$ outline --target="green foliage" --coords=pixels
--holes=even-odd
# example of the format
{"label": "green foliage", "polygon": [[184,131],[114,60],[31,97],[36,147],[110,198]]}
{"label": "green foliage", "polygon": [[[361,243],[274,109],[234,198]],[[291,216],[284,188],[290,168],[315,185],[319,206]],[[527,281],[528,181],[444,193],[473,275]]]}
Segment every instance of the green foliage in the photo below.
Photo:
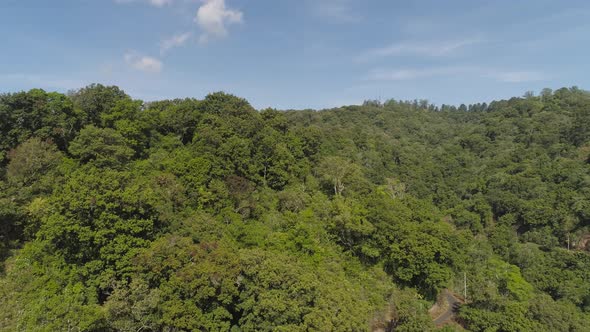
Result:
{"label": "green foliage", "polygon": [[587,251],[590,233],[589,93],[573,87],[484,104],[436,107],[424,100],[376,102],[321,111],[254,110],[246,100],[219,91],[201,99],[179,99],[145,103],[131,98],[118,88],[94,84],[66,95],[37,89],[0,96],[0,331],[366,331],[370,330],[429,331],[436,329],[427,311],[441,291],[467,295],[454,320],[468,331],[584,331],[590,324],[590,256]]}
{"label": "green foliage", "polygon": [[118,132],[113,129],[107,128],[98,128],[90,125],[83,128],[77,137],[70,143],[69,151],[73,156],[79,159],[81,163],[87,163],[92,161],[96,166],[101,167],[109,166],[114,167],[119,166],[128,161],[133,155],[133,150],[127,145],[123,136]]}
{"label": "green foliage", "polygon": [[387,268],[398,282],[405,285],[412,285],[423,291],[427,295],[432,298],[447,285],[453,274],[453,268],[459,267],[463,261],[460,250],[464,245],[459,237],[455,235],[447,225],[440,223],[424,223],[419,225],[411,224],[405,225],[402,231],[395,235],[398,240],[393,242],[388,249],[388,256],[385,261]]}
{"label": "green foliage", "polygon": [[[150,249],[146,250],[135,259],[137,273],[130,285],[117,287],[105,305],[111,318],[121,328],[129,329],[143,326],[154,330],[177,329],[200,330],[228,330],[233,326],[239,326],[242,330],[321,331],[329,330],[350,331],[365,330],[376,304],[385,305],[382,300],[375,303],[365,295],[362,286],[347,279],[341,266],[325,262],[326,266],[319,266],[287,254],[269,253],[259,249],[237,250],[222,241],[195,243],[187,238],[171,236],[155,241]],[[147,285],[157,286],[150,290]]]}
{"label": "green foliage", "polygon": [[397,300],[395,305],[395,309],[393,317],[394,327],[395,331],[415,332],[424,331],[435,331],[434,323],[424,309],[430,304],[426,301],[416,299],[416,293],[409,289],[401,291],[397,291],[394,295]]}
{"label": "green foliage", "polygon": [[344,192],[346,182],[351,178],[358,175],[360,168],[348,160],[334,156],[330,156],[323,159],[318,166],[318,172],[322,178],[326,180],[332,186],[334,195],[339,196]]}
{"label": "green foliage", "polygon": [[8,154],[10,162],[7,166],[6,170],[8,181],[19,186],[29,186],[34,184],[39,181],[44,175],[59,163],[61,156],[56,147],[49,142],[44,142],[37,138],[31,138],[18,146]]}
{"label": "green foliage", "polygon": [[92,287],[85,286],[80,277],[80,271],[74,266],[67,264],[58,256],[51,256],[46,254],[47,249],[43,243],[28,243],[18,256],[7,261],[6,276],[0,280],[0,305],[3,309],[0,313],[0,329],[8,331],[19,331],[23,330],[48,331],[65,330],[77,328],[81,330],[98,331],[106,327],[104,311],[97,303],[96,293]]}
{"label": "green foliage", "polygon": [[44,141],[51,140],[62,150],[66,149],[68,144],[79,129],[81,124],[81,113],[75,110],[71,100],[66,96],[55,92],[49,93],[39,89],[34,89],[27,92],[0,95],[0,137],[0,165],[4,164],[8,151],[33,136]]}
{"label": "green foliage", "polygon": [[146,247],[164,225],[165,220],[160,216],[158,207],[166,204],[166,197],[158,193],[152,186],[141,179],[133,178],[130,173],[106,169],[99,169],[87,165],[71,174],[62,188],[58,189],[49,202],[50,207],[42,217],[42,225],[37,237],[49,243],[55,252],[63,256],[66,262],[81,266],[93,283],[102,289],[107,289],[113,278],[118,278],[125,274],[136,249]]}
{"label": "green foliage", "polygon": [[111,113],[119,101],[125,100],[129,98],[122,90],[115,86],[104,86],[100,84],[93,84],[70,93],[70,97],[77,109],[81,110],[82,114],[84,114],[83,123],[86,125],[95,125],[97,126],[101,124],[101,117]]}

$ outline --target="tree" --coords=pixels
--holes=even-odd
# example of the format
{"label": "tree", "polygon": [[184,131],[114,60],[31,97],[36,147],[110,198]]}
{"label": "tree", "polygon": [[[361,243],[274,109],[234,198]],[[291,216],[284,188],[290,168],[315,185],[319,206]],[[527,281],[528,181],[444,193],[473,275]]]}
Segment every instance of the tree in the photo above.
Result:
{"label": "tree", "polygon": [[124,137],[120,133],[113,129],[107,128],[98,128],[92,125],[83,128],[76,139],[73,140],[70,146],[69,151],[71,154],[79,159],[81,163],[86,163],[91,162],[100,167],[116,167],[121,165],[130,160],[134,153],[130,147],[126,145]]}
{"label": "tree", "polygon": [[71,92],[69,95],[76,108],[80,109],[85,115],[84,124],[88,125],[90,124],[100,126],[101,124],[101,115],[112,110],[118,102],[129,98],[125,92],[115,86],[104,86],[100,84],[92,84],[76,91]]}
{"label": "tree", "polygon": [[317,170],[318,174],[324,179],[332,184],[334,193],[337,196],[341,196],[344,191],[346,182],[352,177],[356,175],[360,172],[360,168],[355,164],[348,160],[337,156],[327,156],[319,164]]}
{"label": "tree", "polygon": [[62,157],[60,153],[52,142],[42,141],[38,138],[31,138],[24,142],[9,153],[9,157],[10,161],[7,167],[7,176],[10,182],[23,186],[28,186],[33,184],[40,180],[40,178],[57,165]]}

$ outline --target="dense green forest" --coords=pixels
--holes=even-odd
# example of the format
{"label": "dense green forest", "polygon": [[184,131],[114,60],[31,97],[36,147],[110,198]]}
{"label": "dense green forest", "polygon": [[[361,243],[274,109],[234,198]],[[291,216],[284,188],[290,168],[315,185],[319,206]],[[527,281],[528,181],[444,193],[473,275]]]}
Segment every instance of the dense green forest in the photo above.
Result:
{"label": "dense green forest", "polygon": [[361,105],[318,111],[255,110],[246,100],[224,93],[212,93],[202,100],[180,99],[146,103],[132,98],[118,88],[95,84],[67,94],[38,90],[0,94],[0,331],[429,331],[438,329],[427,311],[445,289],[463,298],[452,323],[442,330],[497,331],[590,331],[590,173],[590,93],[573,87],[483,104],[438,107],[425,101],[368,101]]}

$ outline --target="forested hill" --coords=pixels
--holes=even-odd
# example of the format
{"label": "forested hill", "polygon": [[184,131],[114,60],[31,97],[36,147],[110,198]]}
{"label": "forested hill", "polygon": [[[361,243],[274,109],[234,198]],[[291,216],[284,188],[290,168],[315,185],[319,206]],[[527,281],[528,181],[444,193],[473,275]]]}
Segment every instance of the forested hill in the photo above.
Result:
{"label": "forested hill", "polygon": [[468,296],[447,331],[588,331],[590,321],[590,205],[590,93],[573,87],[484,104],[436,107],[427,102],[369,101],[362,105],[319,111],[254,110],[245,99],[218,92],[203,98],[147,102],[135,100],[116,87],[92,85],[66,95],[38,90],[0,95],[0,331],[365,331],[369,330],[428,331],[437,329],[427,312],[443,289]]}

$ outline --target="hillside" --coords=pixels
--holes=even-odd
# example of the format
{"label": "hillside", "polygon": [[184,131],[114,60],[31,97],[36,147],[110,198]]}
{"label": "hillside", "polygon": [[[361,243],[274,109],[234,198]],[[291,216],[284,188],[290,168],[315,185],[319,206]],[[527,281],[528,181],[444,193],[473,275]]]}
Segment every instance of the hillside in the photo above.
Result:
{"label": "hillside", "polygon": [[0,95],[0,302],[0,331],[366,331],[370,330],[417,331],[437,330],[427,311],[440,295],[449,291],[466,296],[447,332],[461,327],[471,331],[586,331],[590,325],[590,176],[590,93],[573,87],[484,104],[437,107],[425,101],[367,101],[363,105],[324,110],[255,110],[246,100],[224,93],[212,93],[202,100],[180,99],[146,103],[133,99],[118,88],[94,84],[66,95],[37,89]]}

